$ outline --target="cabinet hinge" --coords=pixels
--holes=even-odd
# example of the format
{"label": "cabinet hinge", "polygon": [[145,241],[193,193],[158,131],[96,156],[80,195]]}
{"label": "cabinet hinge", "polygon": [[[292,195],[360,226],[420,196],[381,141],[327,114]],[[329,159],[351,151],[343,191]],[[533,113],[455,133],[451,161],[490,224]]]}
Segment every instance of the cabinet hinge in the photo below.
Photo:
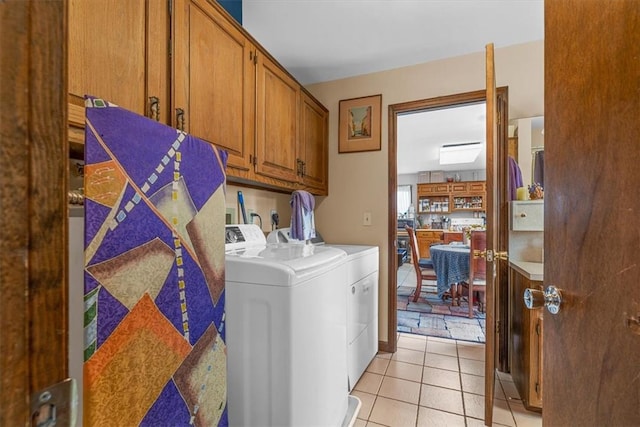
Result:
{"label": "cabinet hinge", "polygon": [[496,335],[499,335],[500,333],[501,328],[500,327],[500,320],[496,320],[495,325],[495,331]]}
{"label": "cabinet hinge", "polygon": [[258,55],[257,50],[254,54],[254,58],[253,59],[254,65],[257,65],[257,61]]}
{"label": "cabinet hinge", "polygon": [[539,337],[541,334],[541,326],[539,320],[536,324],[536,333]]}
{"label": "cabinet hinge", "polygon": [[540,393],[540,385],[537,381],[535,384],[535,391],[538,396]]}

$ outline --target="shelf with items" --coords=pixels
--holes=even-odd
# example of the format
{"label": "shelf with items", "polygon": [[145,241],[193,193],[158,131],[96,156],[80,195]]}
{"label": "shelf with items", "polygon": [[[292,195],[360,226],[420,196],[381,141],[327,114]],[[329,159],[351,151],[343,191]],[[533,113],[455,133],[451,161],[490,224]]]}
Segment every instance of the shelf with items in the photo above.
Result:
{"label": "shelf with items", "polygon": [[428,197],[419,197],[418,206],[418,213],[450,213],[450,200],[449,196],[430,196]]}
{"label": "shelf with items", "polygon": [[478,195],[471,196],[458,196],[452,197],[453,203],[453,211],[468,210],[476,211],[481,210],[485,210],[484,200],[484,196]]}

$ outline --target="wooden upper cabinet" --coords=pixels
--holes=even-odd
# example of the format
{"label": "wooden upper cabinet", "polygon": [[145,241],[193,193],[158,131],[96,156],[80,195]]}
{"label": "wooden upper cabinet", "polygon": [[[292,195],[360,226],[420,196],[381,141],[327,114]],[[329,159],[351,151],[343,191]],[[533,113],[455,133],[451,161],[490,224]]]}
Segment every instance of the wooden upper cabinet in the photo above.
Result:
{"label": "wooden upper cabinet", "polygon": [[470,193],[479,193],[483,194],[486,193],[486,181],[473,181],[467,183],[467,191]]}
{"label": "wooden upper cabinet", "polygon": [[68,39],[69,65],[69,138],[72,155],[82,156],[84,139],[84,95],[89,94],[114,103],[126,109],[180,129],[227,151],[227,175],[230,180],[287,191],[304,188],[315,194],[327,194],[327,146],[328,111],[304,92],[300,85],[218,4],[209,0],[69,0],[69,35]]}
{"label": "wooden upper cabinet", "polygon": [[292,183],[298,182],[298,164],[297,159],[299,111],[300,95],[300,85],[268,57],[259,52],[257,62],[257,73],[256,88],[257,92],[256,115],[256,174],[283,180]]}
{"label": "wooden upper cabinet", "polygon": [[450,192],[455,193],[467,193],[468,191],[468,187],[467,182],[457,182],[449,184],[449,188]]}
{"label": "wooden upper cabinet", "polygon": [[158,0],[102,0],[98,1],[70,0],[68,10],[68,86],[70,102],[70,117],[72,124],[82,128],[84,124],[83,99],[85,94],[99,97],[142,115],[150,116],[151,96],[159,99],[159,119],[166,123],[169,104],[168,86],[169,76],[168,68],[169,12],[168,1]]}
{"label": "wooden upper cabinet", "polygon": [[448,183],[426,183],[422,184],[418,184],[418,195],[435,195],[433,194],[442,195],[448,195],[449,191],[449,187]]}
{"label": "wooden upper cabinet", "polygon": [[301,101],[301,120],[299,144],[298,150],[300,163],[299,164],[301,181],[305,186],[307,190],[322,195],[326,195],[328,191],[328,131],[328,111],[320,104],[304,92],[302,92]]}
{"label": "wooden upper cabinet", "polygon": [[255,48],[248,38],[212,5],[205,0],[176,0],[174,7],[174,41],[172,93],[173,97],[172,125],[226,150],[229,155],[227,162],[227,174],[246,177],[250,175],[254,141],[255,91],[255,67],[254,62]]}

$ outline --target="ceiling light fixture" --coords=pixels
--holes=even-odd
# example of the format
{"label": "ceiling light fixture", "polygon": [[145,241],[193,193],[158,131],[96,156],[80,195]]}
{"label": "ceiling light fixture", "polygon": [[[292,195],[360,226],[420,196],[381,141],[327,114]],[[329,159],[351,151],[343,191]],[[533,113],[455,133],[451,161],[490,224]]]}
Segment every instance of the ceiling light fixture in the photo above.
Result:
{"label": "ceiling light fixture", "polygon": [[440,147],[440,159],[439,161],[440,165],[453,164],[461,164],[474,162],[482,150],[482,142],[473,142],[471,143],[449,144]]}

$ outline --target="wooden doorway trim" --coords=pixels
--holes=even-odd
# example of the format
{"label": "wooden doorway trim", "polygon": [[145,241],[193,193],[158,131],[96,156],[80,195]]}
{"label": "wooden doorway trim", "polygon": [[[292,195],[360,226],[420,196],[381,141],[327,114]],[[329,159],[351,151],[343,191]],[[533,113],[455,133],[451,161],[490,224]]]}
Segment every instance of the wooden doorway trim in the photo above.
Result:
{"label": "wooden doorway trim", "polygon": [[[388,230],[389,254],[388,263],[389,267],[388,274],[388,322],[387,326],[388,334],[386,346],[381,343],[380,350],[394,353],[397,349],[397,271],[396,232],[397,202],[396,198],[397,186],[397,117],[401,114],[447,108],[486,101],[486,90],[476,91],[425,99],[389,105],[388,114],[389,141],[388,160],[389,177],[388,198]],[[503,108],[498,114],[505,130],[508,122],[507,104],[508,94],[508,87],[501,87],[497,89],[498,96],[504,101]],[[508,236],[508,225],[504,221],[499,226],[504,229],[503,236]],[[501,301],[506,310],[507,301]],[[505,247],[509,245],[507,241]]]}
{"label": "wooden doorway trim", "polygon": [[0,2],[0,85],[0,133],[2,142],[0,196],[4,220],[0,235],[0,369],[2,373],[0,425],[30,425],[30,395],[40,389],[63,380],[67,375],[67,208],[66,201],[68,145],[66,138],[66,19],[67,1],[24,0],[20,1]]}

